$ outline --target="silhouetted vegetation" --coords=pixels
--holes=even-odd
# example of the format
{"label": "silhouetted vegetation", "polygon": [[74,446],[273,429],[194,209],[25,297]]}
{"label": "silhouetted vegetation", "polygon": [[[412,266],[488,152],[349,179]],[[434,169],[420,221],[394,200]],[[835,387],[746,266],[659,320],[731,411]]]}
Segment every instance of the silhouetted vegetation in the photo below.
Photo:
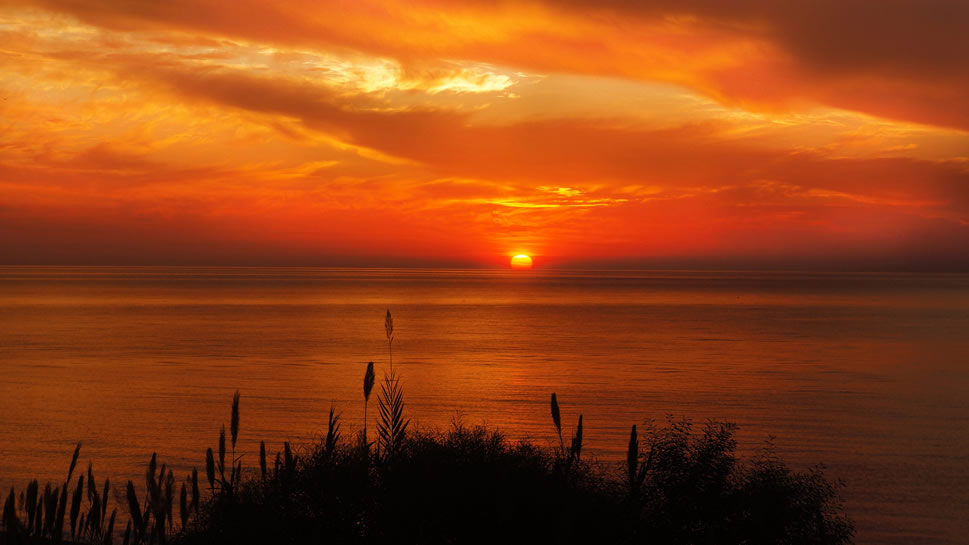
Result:
{"label": "silhouetted vegetation", "polygon": [[[499,431],[458,425],[441,432],[420,431],[407,434],[391,449],[385,446],[372,453],[361,440],[348,441],[340,431],[340,416],[330,409],[325,437],[296,456],[287,442],[271,468],[266,464],[265,445],[261,443],[259,473],[244,479],[242,465],[227,463],[224,428],[217,457],[210,448],[207,455],[208,495],[200,500],[197,471],[187,476],[176,501],[174,472],[158,466],[154,454],[147,469],[145,497],[141,498],[130,480],[124,495],[129,521],[121,539],[123,543],[356,543],[476,543],[517,541],[582,543],[749,544],[850,543],[853,531],[838,502],[835,486],[818,471],[792,472],[766,448],[762,454],[742,461],[736,457],[733,426],[709,421],[698,430],[686,419],[645,428],[640,439],[634,426],[631,433],[628,458],[622,468],[582,460],[580,426],[569,449],[540,447],[528,442],[507,440]],[[8,543],[50,543],[62,538],[91,543],[111,543],[116,510],[107,515],[108,482],[99,494],[89,468],[87,482],[80,476],[69,503],[69,534],[64,522],[68,486],[40,489],[34,480],[19,497],[11,490],[5,505],[3,519]]]}
{"label": "silhouetted vegetation", "polygon": [[[176,476],[152,455],[142,498],[131,480],[116,498],[129,517],[123,534],[114,531],[117,508],[108,515],[109,481],[98,492],[91,468],[68,493],[81,445],[76,448],[64,485],[41,491],[35,479],[18,495],[12,488],[4,504],[1,543],[57,543],[65,539],[88,543],[158,544],[319,543],[639,543],[684,544],[850,544],[854,532],[837,495],[837,485],[827,480],[819,469],[803,473],[792,471],[775,456],[770,443],[756,457],[738,459],[733,425],[711,421],[698,428],[686,419],[632,427],[625,462],[613,465],[582,459],[583,421],[581,414],[567,449],[557,395],[551,395],[551,414],[559,448],[542,447],[526,441],[509,441],[500,431],[455,424],[447,431],[408,430],[399,375],[387,372],[379,394],[378,438],[375,449],[362,432],[353,439],[343,435],[340,415],[330,408],[326,435],[296,454],[288,441],[269,466],[265,442],[260,443],[258,472],[244,469],[235,451],[240,425],[240,393],[233,397],[230,424],[231,451],[227,449],[225,427],[221,427],[217,455],[210,447],[206,453],[207,494],[200,491],[197,470],[186,476],[179,489],[176,516]],[[363,378],[365,408],[375,379],[372,361]],[[388,310],[386,326],[389,349],[393,339],[393,323]]]}

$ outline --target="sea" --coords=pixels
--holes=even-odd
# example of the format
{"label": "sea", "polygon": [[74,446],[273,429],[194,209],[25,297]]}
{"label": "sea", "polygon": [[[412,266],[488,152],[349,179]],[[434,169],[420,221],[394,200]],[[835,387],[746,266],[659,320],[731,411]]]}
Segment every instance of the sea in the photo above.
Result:
{"label": "sea", "polygon": [[[566,434],[583,415],[587,455],[618,471],[632,425],[662,425],[668,418],[692,420],[698,429],[708,420],[736,423],[739,456],[757,455],[770,442],[778,456],[797,472],[819,467],[839,488],[859,544],[961,544],[969,537],[969,274],[572,270],[510,270],[122,267],[1,267],[0,276],[0,490],[21,489],[33,478],[63,483],[75,444],[81,442],[80,468],[91,464],[98,482],[109,477],[117,489],[129,479],[143,487],[145,467],[153,452],[181,478],[195,466],[204,474],[205,449],[216,447],[221,426],[228,425],[233,392],[240,391],[241,430],[236,450],[246,466],[257,467],[259,441],[265,441],[271,457],[287,440],[301,449],[320,441],[331,406],[342,418],[345,434],[357,433],[364,424],[363,376],[368,361],[374,361],[379,381],[391,367],[400,376],[410,425],[430,430],[461,424],[500,428],[510,440],[528,439],[542,445],[558,444],[549,409],[551,393],[557,393]],[[388,310],[393,318],[393,343],[389,344],[384,321]]]}

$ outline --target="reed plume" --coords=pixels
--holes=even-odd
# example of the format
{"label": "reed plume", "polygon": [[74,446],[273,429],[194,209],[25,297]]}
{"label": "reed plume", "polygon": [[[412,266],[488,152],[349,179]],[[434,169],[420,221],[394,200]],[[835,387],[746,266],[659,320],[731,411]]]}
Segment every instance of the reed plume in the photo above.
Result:
{"label": "reed plume", "polygon": [[165,481],[165,503],[166,519],[168,522],[169,531],[172,531],[174,520],[173,513],[173,509],[175,494],[174,492],[175,488],[175,477],[172,469],[169,469],[168,475]]}
{"label": "reed plume", "polygon": [[211,448],[208,448],[206,454],[206,468],[207,478],[209,482],[210,486],[210,490],[214,489],[215,481],[215,473],[214,458],[214,454]]}
{"label": "reed plume", "polygon": [[43,499],[43,513],[44,513],[42,529],[40,535],[47,534],[48,536],[52,534],[57,506],[58,486],[52,489],[49,482],[45,487]]}
{"label": "reed plume", "polygon": [[87,494],[89,502],[93,500],[96,493],[96,489],[95,480],[94,480],[92,463],[89,462],[89,465],[87,469],[87,474],[88,478],[87,485]]}
{"label": "reed plume", "polygon": [[580,414],[575,434],[571,443],[570,454],[570,458],[577,462],[580,460],[583,437],[583,415]]}
{"label": "reed plume", "polygon": [[389,308],[386,313],[385,322],[385,328],[386,336],[388,341],[390,370],[393,371],[392,366],[392,343],[394,338],[393,335],[393,320]]}
{"label": "reed plume", "polygon": [[191,477],[192,493],[192,505],[198,516],[199,507],[200,493],[198,483],[198,474],[197,469],[193,468]]}
{"label": "reed plume", "polygon": [[231,443],[232,448],[231,461],[232,466],[230,475],[229,488],[231,494],[237,484],[241,481],[241,464],[235,455],[235,448],[239,430],[239,421],[240,417],[239,410],[240,393],[237,389],[233,397],[230,425]]}
{"label": "reed plume", "polygon": [[[135,532],[135,541],[141,541],[139,536],[143,536],[145,531],[145,522],[133,483],[129,480],[127,484],[126,495],[129,513]],[[129,541],[126,537],[125,542]]]}
{"label": "reed plume", "polygon": [[551,413],[554,425],[555,425],[560,443],[560,451],[563,457],[565,453],[564,442],[562,438],[560,409],[558,403],[556,393],[551,393]]}
{"label": "reed plume", "polygon": [[367,413],[369,398],[375,382],[374,364],[371,360],[367,366],[364,377],[363,384],[363,389],[365,400],[365,414],[363,432],[363,441],[365,447],[367,444],[367,422],[368,420]]}
{"label": "reed plume", "polygon": [[64,525],[64,519],[65,515],[69,481],[66,481],[61,490],[53,525],[52,536],[58,541],[62,538]]}
{"label": "reed plume", "polygon": [[186,528],[189,515],[188,496],[186,487],[184,481],[181,486],[179,497],[179,501],[181,524],[181,528]]}
{"label": "reed plume", "polygon": [[76,536],[76,532],[78,516],[80,512],[80,507],[84,486],[84,476],[80,474],[72,499],[69,516],[71,531],[71,535],[72,539]]}
{"label": "reed plume", "polygon": [[12,486],[5,502],[3,510],[3,524],[8,534],[17,535],[21,530],[19,521],[17,516],[16,505],[16,496],[14,488]]}
{"label": "reed plume", "polygon": [[287,440],[284,444],[284,471],[288,474],[292,472],[295,467],[295,459],[291,452],[290,444]]}
{"label": "reed plume", "polygon": [[329,412],[327,433],[324,446],[324,454],[327,456],[332,456],[341,437],[340,426],[340,414],[335,414],[335,410],[332,403]]}
{"label": "reed plume", "polygon": [[626,458],[628,483],[630,484],[631,489],[635,489],[639,454],[639,447],[636,424],[633,424],[631,430],[630,437],[628,445]]}
{"label": "reed plume", "polygon": [[112,512],[108,524],[106,532],[103,535],[107,545],[111,545],[112,539],[114,532],[114,528],[117,512],[116,508],[112,510]]}
{"label": "reed plume", "polygon": [[79,454],[81,446],[81,442],[78,442],[75,448],[70,465],[67,480],[69,482],[75,469]]}
{"label": "reed plume", "polygon": [[104,485],[102,496],[103,500],[102,513],[102,519],[104,519],[104,515],[106,514],[108,493],[110,489],[110,483],[108,479],[106,479]]}
{"label": "reed plume", "polygon": [[225,476],[224,471],[225,467],[226,441],[225,428],[223,424],[220,430],[220,434],[218,447],[219,449],[218,470],[220,474],[220,479],[224,484],[225,480]]}
{"label": "reed plume", "polygon": [[101,530],[101,525],[103,518],[103,513],[101,507],[101,500],[99,496],[95,495],[90,502],[90,507],[87,516],[87,527],[89,535],[97,535]]}
{"label": "reed plume", "polygon": [[[237,389],[233,396],[230,421],[229,440],[231,444],[231,454],[227,464],[226,456],[227,452],[225,424],[221,425],[218,443],[218,459],[212,449],[208,448],[206,454],[206,473],[210,486],[210,490],[215,490],[217,482],[220,495],[232,496],[236,488],[241,482],[242,471],[241,462],[241,456],[236,457],[235,452],[239,432],[240,414],[240,393]],[[226,472],[228,468],[229,474],[227,479]],[[172,523],[171,516],[168,523]]]}
{"label": "reed plume", "polygon": [[648,473],[652,467],[654,454],[654,449],[651,445],[646,461],[639,462],[640,454],[636,425],[632,425],[626,459],[627,469],[627,477],[631,494],[637,494],[640,488],[642,487]]}
{"label": "reed plume", "polygon": [[266,453],[265,442],[261,440],[260,445],[260,449],[259,460],[262,480],[265,481],[267,477],[267,466]]}
{"label": "reed plume", "polygon": [[39,485],[38,481],[35,479],[28,483],[24,500],[25,509],[27,516],[27,526],[28,530],[34,527],[34,520],[38,510],[38,491]]}
{"label": "reed plume", "polygon": [[[45,497],[38,492],[36,499],[36,505],[34,509],[34,534],[40,536],[42,531],[43,508],[45,504]],[[49,495],[49,483],[45,491]]]}
{"label": "reed plume", "polygon": [[240,416],[239,411],[240,393],[237,389],[233,397],[231,416],[230,430],[231,434],[231,441],[233,452],[233,460],[234,458],[234,450],[235,448],[239,430],[239,422]]}

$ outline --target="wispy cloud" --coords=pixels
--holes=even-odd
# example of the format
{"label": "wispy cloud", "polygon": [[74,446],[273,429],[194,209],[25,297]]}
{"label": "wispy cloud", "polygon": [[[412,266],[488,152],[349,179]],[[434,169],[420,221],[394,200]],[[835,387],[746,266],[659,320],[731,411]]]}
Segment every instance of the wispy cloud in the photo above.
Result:
{"label": "wispy cloud", "polygon": [[538,253],[605,258],[660,255],[849,256],[864,252],[901,257],[920,247],[960,259],[969,247],[968,79],[961,67],[969,47],[952,26],[964,11],[954,3],[887,3],[879,19],[867,22],[858,7],[824,2],[789,2],[789,13],[766,1],[547,3],[436,2],[266,3],[95,1],[44,0],[8,2],[0,13],[0,230],[19,233],[0,242],[0,254],[12,261],[76,259],[86,251],[103,262],[134,253],[191,261],[215,247],[230,248],[234,260],[275,254],[281,261],[352,255],[431,256],[446,253],[466,262],[483,262],[514,247]]}

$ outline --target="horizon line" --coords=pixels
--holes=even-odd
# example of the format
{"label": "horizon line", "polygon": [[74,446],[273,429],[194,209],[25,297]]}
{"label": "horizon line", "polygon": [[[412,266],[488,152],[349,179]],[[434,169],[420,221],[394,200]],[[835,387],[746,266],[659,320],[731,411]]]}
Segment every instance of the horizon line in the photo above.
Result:
{"label": "horizon line", "polygon": [[294,269],[319,270],[418,270],[493,271],[505,271],[526,275],[550,271],[603,272],[670,272],[747,273],[766,272],[789,273],[874,274],[969,274],[969,263],[961,263],[953,267],[944,267],[939,264],[883,264],[870,267],[855,266],[845,263],[829,263],[806,267],[801,263],[797,266],[762,263],[758,266],[726,266],[722,264],[683,263],[679,265],[598,263],[561,263],[540,265],[528,270],[514,270],[509,267],[495,264],[443,263],[357,264],[256,263],[122,263],[0,263],[0,268],[38,268],[117,269]]}

